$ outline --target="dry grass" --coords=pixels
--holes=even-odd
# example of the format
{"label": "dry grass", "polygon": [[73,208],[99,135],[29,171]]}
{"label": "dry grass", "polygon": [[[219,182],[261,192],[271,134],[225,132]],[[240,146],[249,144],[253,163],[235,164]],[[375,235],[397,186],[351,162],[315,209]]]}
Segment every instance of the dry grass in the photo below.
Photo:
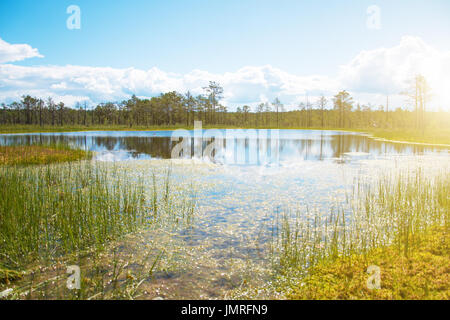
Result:
{"label": "dry grass", "polygon": [[450,129],[434,128],[428,128],[422,132],[418,130],[388,130],[380,129],[367,131],[375,137],[389,140],[419,143],[432,144],[439,144],[450,145]]}
{"label": "dry grass", "polygon": [[0,146],[0,165],[17,165],[40,164],[46,164],[58,162],[63,162],[74,161],[91,157],[91,153],[81,150],[72,149],[66,146],[56,145],[51,146],[35,145],[30,146]]}

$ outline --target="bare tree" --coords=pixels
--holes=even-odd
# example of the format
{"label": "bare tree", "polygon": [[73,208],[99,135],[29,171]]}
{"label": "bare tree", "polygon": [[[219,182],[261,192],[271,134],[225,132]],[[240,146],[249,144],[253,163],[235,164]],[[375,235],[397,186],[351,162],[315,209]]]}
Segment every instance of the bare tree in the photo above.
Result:
{"label": "bare tree", "polygon": [[416,75],[411,83],[410,87],[405,91],[400,93],[406,96],[410,103],[414,104],[415,122],[415,126],[417,130],[422,130],[423,134],[425,127],[425,114],[427,102],[431,99],[431,89],[428,84],[424,76],[420,75]]}
{"label": "bare tree", "polygon": [[277,96],[273,102],[272,103],[272,104],[276,112],[277,126],[279,129],[279,114],[280,110],[282,107],[282,105],[280,101]]}
{"label": "bare tree", "polygon": [[211,113],[212,113],[211,117],[211,121],[214,122],[215,120],[215,116],[216,108],[219,102],[222,98],[223,93],[223,89],[218,82],[210,81],[208,87],[203,87],[203,88],[206,92],[208,96],[211,108]]}
{"label": "bare tree", "polygon": [[345,126],[345,119],[348,111],[351,111],[353,100],[349,93],[344,90],[335,95],[333,99],[335,111],[336,109],[338,112],[339,127],[344,128]]}
{"label": "bare tree", "polygon": [[321,126],[323,129],[324,125],[324,109],[327,103],[327,99],[322,94],[317,103],[319,108],[320,108],[321,114]]}

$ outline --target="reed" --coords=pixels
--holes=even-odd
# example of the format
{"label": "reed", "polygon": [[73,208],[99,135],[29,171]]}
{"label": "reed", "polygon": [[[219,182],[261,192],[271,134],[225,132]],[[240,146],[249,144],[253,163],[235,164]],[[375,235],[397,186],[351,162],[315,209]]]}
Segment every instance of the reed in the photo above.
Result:
{"label": "reed", "polygon": [[14,166],[0,167],[0,186],[3,192],[0,202],[0,264],[4,267],[19,268],[33,261],[55,257],[95,246],[99,246],[126,233],[135,231],[137,227],[150,222],[151,212],[145,206],[145,194],[141,182],[127,180],[127,174],[101,164],[93,164],[89,162],[79,162],[66,165],[56,165],[21,167]]}
{"label": "reed", "polygon": [[[154,232],[180,227],[185,228],[192,225],[196,204],[195,195],[188,196],[173,184],[171,168],[159,168],[151,173],[149,181],[144,178],[150,176],[144,172],[140,174],[125,166],[118,164],[84,161],[71,163],[31,166],[0,166],[0,185],[5,192],[0,201],[0,293],[10,289],[7,299],[69,299],[134,298],[143,293],[138,290],[144,282],[152,278],[154,270],[164,257],[164,251],[135,247],[147,243]],[[73,264],[79,265],[82,270],[81,290],[70,291],[66,287],[66,267]]]}
{"label": "reed", "polygon": [[432,178],[419,169],[417,170],[379,177],[375,182],[359,179],[355,185],[352,197],[349,202],[350,208],[342,209],[325,215],[318,213],[303,215],[298,212],[293,216],[287,213],[280,214],[272,228],[271,255],[272,267],[283,291],[292,286],[296,287],[315,272],[315,267],[339,260],[360,256],[369,261],[375,249],[388,248],[395,251],[397,256],[408,258],[416,253],[433,230],[449,230],[450,204],[450,176],[448,172],[441,172]]}

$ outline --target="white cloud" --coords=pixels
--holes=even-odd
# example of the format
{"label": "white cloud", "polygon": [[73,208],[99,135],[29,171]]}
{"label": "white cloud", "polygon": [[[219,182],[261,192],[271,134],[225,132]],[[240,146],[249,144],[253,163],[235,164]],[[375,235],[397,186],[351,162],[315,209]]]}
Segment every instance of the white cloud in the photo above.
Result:
{"label": "white cloud", "polygon": [[37,49],[33,48],[27,44],[11,44],[5,41],[0,38],[0,63],[13,62],[23,60],[29,58],[38,57],[42,58],[43,56],[39,53]]}
{"label": "white cloud", "polygon": [[232,107],[247,104],[253,107],[261,101],[271,101],[278,96],[288,109],[295,107],[299,102],[304,101],[307,93],[311,102],[322,93],[329,97],[343,89],[348,90],[359,103],[385,104],[387,93],[391,96],[392,107],[396,107],[404,104],[404,100],[399,94],[407,85],[407,81],[419,72],[428,79],[435,95],[433,102],[437,105],[450,102],[450,59],[450,52],[441,52],[429,46],[419,38],[405,36],[397,46],[361,52],[347,64],[341,67],[338,76],[334,78],[320,75],[298,76],[270,66],[246,66],[234,72],[215,74],[200,70],[194,70],[186,74],[167,73],[157,68],[142,70],[133,68],[121,69],[103,67],[63,66],[39,66],[27,67],[8,64],[0,64],[0,101],[8,101],[19,98],[22,94],[30,94],[41,97],[51,96],[68,104],[74,104],[78,99],[97,103],[109,100],[116,101],[129,98],[133,94],[142,97],[151,97],[163,92],[173,91],[184,92],[189,90],[195,95],[203,92],[202,87],[206,86],[210,80],[219,82],[224,88],[224,104]]}
{"label": "white cloud", "polygon": [[341,67],[340,74],[338,80],[342,85],[343,88],[347,88],[353,92],[371,94],[398,95],[408,87],[411,80],[417,74],[423,74],[429,83],[434,95],[433,103],[435,106],[446,104],[447,109],[450,102],[450,56],[450,52],[442,52],[433,48],[417,37],[406,36],[401,39],[400,44],[391,48],[381,48],[369,51],[363,51],[356,56],[350,63]]}
{"label": "white cloud", "polygon": [[195,95],[203,92],[202,87],[208,86],[208,81],[218,81],[224,88],[225,95],[223,103],[232,106],[246,104],[254,105],[260,101],[262,96],[271,101],[277,96],[287,104],[295,103],[299,96],[303,97],[306,92],[323,91],[324,93],[336,91],[337,87],[334,82],[326,77],[302,77],[291,75],[283,71],[270,66],[254,67],[245,67],[233,73],[217,74],[196,70],[184,75],[179,74],[167,73],[157,68],[153,68],[147,71],[131,68],[125,69],[73,66],[44,66],[28,67],[9,64],[2,64],[0,68],[0,99],[4,100],[17,98],[24,94],[32,93],[38,96],[87,96],[91,102],[96,103],[108,100],[120,100],[128,98],[133,94],[142,97],[148,97],[157,95],[162,92],[174,91],[185,92],[189,90]]}

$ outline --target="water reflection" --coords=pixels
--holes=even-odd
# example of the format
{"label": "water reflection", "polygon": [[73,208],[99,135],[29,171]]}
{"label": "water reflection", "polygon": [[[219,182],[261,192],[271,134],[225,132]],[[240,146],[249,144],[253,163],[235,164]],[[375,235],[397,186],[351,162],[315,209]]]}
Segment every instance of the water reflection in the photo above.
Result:
{"label": "water reflection", "polygon": [[[242,283],[241,277],[248,272],[256,283],[265,283],[266,279],[257,277],[265,267],[260,261],[266,258],[264,242],[270,241],[270,232],[277,215],[283,213],[295,215],[313,224],[315,213],[327,215],[335,209],[350,214],[352,208],[349,200],[356,179],[378,177],[382,174],[418,167],[424,164],[425,175],[443,169],[448,170],[448,148],[417,145],[398,144],[374,140],[358,134],[328,131],[279,130],[278,153],[280,162],[289,164],[280,168],[241,166],[224,166],[207,163],[193,164],[186,162],[170,163],[173,195],[180,195],[184,189],[195,195],[197,208],[193,225],[176,232],[171,224],[139,234],[143,248],[150,244],[159,252],[163,250],[169,255],[161,269],[165,272],[156,271],[154,282],[142,284],[149,293],[158,290],[159,295],[171,298],[185,298],[218,297],[234,286],[227,287],[227,283]],[[98,152],[97,159],[111,161],[146,159],[170,159],[173,146],[180,142],[171,140],[172,131],[156,131],[152,132],[86,132],[0,135],[0,145],[48,143],[63,143]],[[123,161],[116,164],[106,164],[127,170],[133,179],[142,179],[146,190],[153,192],[153,173],[163,180],[169,164],[165,161]],[[234,143],[234,153],[250,157],[252,143],[249,138],[235,138]],[[133,240],[125,247],[121,244],[123,252],[137,254],[147,254],[147,249],[140,249]],[[268,138],[252,141],[258,146],[271,146]],[[184,197],[176,197],[179,206],[185,206]],[[192,150],[196,142],[189,138],[188,143]],[[217,151],[217,155],[227,153],[222,149]],[[168,264],[174,271],[166,272]],[[225,140],[224,148],[231,145]],[[222,283],[225,276],[228,282]]]}
{"label": "water reflection", "polygon": [[[441,147],[393,143],[375,140],[359,134],[344,132],[326,131],[290,130],[279,130],[275,136],[275,130],[253,130],[257,134],[255,139],[249,136],[237,135],[231,139],[224,139],[223,144],[218,144],[213,152],[216,160],[225,159],[232,151],[236,164],[256,164],[261,165],[277,162],[293,162],[303,160],[321,161],[328,160],[344,163],[356,157],[364,159],[371,159],[384,155],[421,155],[435,153],[448,153],[448,149]],[[97,160],[116,161],[138,159],[170,159],[173,147],[180,142],[171,140],[172,131],[132,132],[118,131],[50,133],[0,135],[0,145],[28,145],[40,143],[64,143],[84,149],[97,152]],[[189,131],[192,138],[186,139],[187,146],[193,152],[184,152],[183,157],[199,157],[199,153],[194,150],[198,143],[194,139],[194,131]],[[205,139],[199,143],[205,148],[209,142]],[[207,137],[207,131],[203,130],[203,136]],[[221,132],[225,138],[225,130],[217,130]],[[277,142],[273,144],[276,136]],[[257,152],[258,156],[253,155]]]}

